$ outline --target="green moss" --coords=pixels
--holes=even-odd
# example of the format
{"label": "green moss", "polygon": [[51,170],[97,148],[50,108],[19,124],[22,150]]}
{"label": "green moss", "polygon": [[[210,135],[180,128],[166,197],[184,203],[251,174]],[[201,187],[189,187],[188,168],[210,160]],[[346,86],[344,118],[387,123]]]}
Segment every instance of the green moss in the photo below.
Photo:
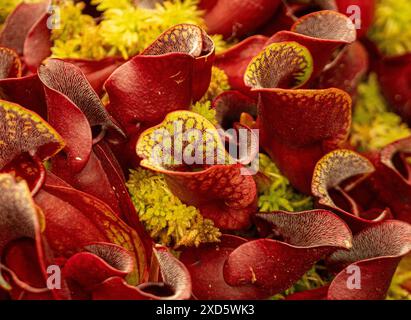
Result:
{"label": "green moss", "polygon": [[148,10],[132,7],[130,7],[124,10],[120,9],[109,9],[105,11],[103,16],[104,18],[100,25],[100,33],[104,44],[110,48],[109,55],[119,55],[126,59],[139,53],[150,43],[156,38],[154,37],[160,33],[156,26],[152,25],[148,22],[150,16]]}
{"label": "green moss", "polygon": [[193,105],[191,109],[191,111],[196,113],[200,115],[209,121],[214,125],[218,124],[217,123],[216,116],[216,110],[211,107],[211,103],[210,101],[207,101],[203,102],[198,102]]}
{"label": "green moss", "polygon": [[161,4],[157,3],[153,12],[153,16],[150,20],[151,23],[158,25],[161,30],[164,31],[173,26],[177,24],[184,23],[196,24],[202,27],[206,27],[204,21],[202,17],[203,13],[198,7],[200,0],[174,0],[172,1],[168,0]]}
{"label": "green moss", "polygon": [[383,53],[387,55],[400,55],[411,52],[411,1],[407,0],[377,0],[376,7],[376,14],[374,24],[369,33],[369,37],[375,42]]}
{"label": "green moss", "polygon": [[263,154],[259,154],[259,169],[261,174],[266,178],[263,183],[258,183],[258,189],[259,193],[258,204],[260,212],[269,212],[281,210],[293,212],[313,209],[313,200],[311,197],[300,194],[291,186],[287,178],[281,174],[279,170],[269,157]]}
{"label": "green moss", "polygon": [[378,150],[391,143],[402,138],[409,136],[411,132],[407,125],[403,123],[401,119],[397,114],[390,112],[388,104],[381,93],[376,74],[371,74],[368,80],[359,85],[359,94],[354,110],[351,139],[351,143],[361,151]]}
{"label": "green moss", "polygon": [[216,228],[211,220],[203,218],[197,208],[183,204],[169,189],[163,176],[141,168],[130,171],[130,177],[127,184],[133,202],[139,215],[140,219],[154,240],[165,245],[178,247],[183,245],[186,246],[197,246],[204,243],[218,242],[221,235],[220,231]]}
{"label": "green moss", "polygon": [[360,84],[358,90],[358,97],[353,116],[353,121],[360,124],[368,124],[374,119],[376,114],[383,113],[388,111],[388,107],[387,103],[382,95],[378,81],[377,74],[372,73],[367,80]]}
{"label": "green moss", "polygon": [[411,257],[407,257],[403,258],[397,269],[390,286],[387,297],[387,300],[411,300],[411,292],[407,290],[403,287],[404,283],[408,282],[409,287],[411,283]]}
{"label": "green moss", "polygon": [[[93,0],[92,2],[102,13],[102,19],[98,25],[92,17],[81,13],[85,5],[81,2],[75,5],[71,1],[66,1],[61,7],[61,20],[62,26],[61,30],[53,30],[52,35],[53,44],[52,52],[54,57],[65,58],[78,58],[99,59],[109,56],[120,56],[127,59],[139,53],[155,40],[160,34],[176,24],[186,23],[195,24],[205,28],[205,23],[202,17],[203,13],[198,7],[199,0],[179,0],[165,1],[161,4],[157,3],[153,9],[134,6],[135,1],[129,0]],[[221,36],[214,35],[217,50],[224,50],[228,46]]]}
{"label": "green moss", "polygon": [[131,1],[122,0],[117,5],[117,1],[109,0],[94,0],[93,3],[98,5],[98,9],[103,11],[103,19],[100,25],[100,32],[104,45],[110,48],[109,55],[120,55],[126,59],[140,52],[155,40],[160,34],[176,24],[187,23],[195,24],[203,26],[205,21],[201,18],[202,12],[197,8],[198,0],[185,0],[166,1],[161,4],[156,4],[154,9],[143,8],[134,6]]}
{"label": "green moss", "polygon": [[59,5],[60,7],[60,28],[52,30],[51,39],[53,41],[53,45],[51,49],[52,53],[52,57],[61,58],[72,58],[101,59],[108,55],[103,43],[101,35],[100,37],[99,27],[91,16],[82,14],[85,4],[81,2],[74,4],[74,1],[66,1]]}

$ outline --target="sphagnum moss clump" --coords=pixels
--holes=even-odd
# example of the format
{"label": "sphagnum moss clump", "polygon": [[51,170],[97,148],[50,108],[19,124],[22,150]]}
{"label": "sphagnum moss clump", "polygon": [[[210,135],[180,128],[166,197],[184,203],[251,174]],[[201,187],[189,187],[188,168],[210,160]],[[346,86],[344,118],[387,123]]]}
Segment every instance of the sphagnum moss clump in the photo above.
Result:
{"label": "sphagnum moss clump", "polygon": [[183,204],[180,199],[173,194],[169,189],[163,175],[154,173],[145,169],[139,168],[135,170],[131,170],[129,179],[127,184],[132,200],[142,222],[145,226],[151,237],[160,243],[176,247],[183,246],[198,246],[202,243],[207,243],[218,242],[221,235],[220,231],[215,227],[212,221],[208,219],[204,219],[197,208]]}
{"label": "sphagnum moss clump", "polygon": [[98,60],[106,57],[108,53],[105,46],[104,46],[99,27],[91,16],[81,13],[85,6],[84,2],[75,3],[72,1],[65,1],[59,5],[60,10],[59,27],[52,30],[51,35],[53,46],[51,47],[52,57],[59,58],[73,58],[94,59]]}
{"label": "sphagnum moss clump", "polygon": [[296,211],[301,211],[313,209],[313,202],[311,197],[300,194],[293,188],[287,178],[281,174],[279,170],[269,157],[264,154],[259,154],[259,169],[262,174],[269,179],[269,183],[260,184],[258,185],[259,193],[258,204],[260,212],[269,212],[281,210],[293,212]]}
{"label": "sphagnum moss clump", "polygon": [[378,82],[377,74],[371,74],[366,81],[359,85],[357,102],[354,108],[352,129],[351,138],[351,143],[361,151],[369,151],[378,150],[395,141],[411,135],[411,130],[401,119],[398,115],[390,111],[388,104],[382,95]]}
{"label": "sphagnum moss clump", "polygon": [[158,37],[162,32],[175,25],[183,23],[195,24],[204,27],[203,12],[198,9],[199,0],[184,0],[166,1],[162,3],[156,3],[154,8],[148,8],[135,6],[132,1],[121,1],[120,6],[111,0],[94,0],[93,3],[98,5],[98,9],[103,12],[103,19],[100,25],[100,31],[104,45],[110,48],[109,55],[120,55],[125,59],[137,54],[142,51]]}
{"label": "sphagnum moss clump", "polygon": [[402,55],[411,52],[411,1],[407,0],[403,1],[395,0],[377,0],[376,10],[374,24],[369,33],[370,39],[374,41],[385,55]]}
{"label": "sphagnum moss clump", "polygon": [[200,101],[196,103],[191,107],[191,111],[196,113],[200,115],[206,119],[214,125],[217,125],[216,114],[216,110],[212,108],[211,102],[207,100],[203,102]]}
{"label": "sphagnum moss clump", "polygon": [[411,300],[411,293],[410,289],[411,283],[411,256],[409,255],[404,257],[398,266],[392,280],[387,296],[387,300]]}
{"label": "sphagnum moss clump", "polygon": [[[175,25],[185,23],[198,25],[204,28],[205,24],[203,17],[203,13],[198,7],[199,0],[173,0],[155,4],[154,8],[136,6],[132,0],[93,0],[92,2],[102,14],[101,20],[98,24],[92,17],[82,13],[85,4],[81,2],[75,4],[71,1],[66,1],[60,6],[61,18],[61,28],[52,31],[53,45],[52,49],[53,57],[66,58],[100,59],[111,56],[117,56],[127,59],[141,52],[163,32]],[[216,51],[222,51],[229,47],[220,35],[213,35],[216,45]]]}

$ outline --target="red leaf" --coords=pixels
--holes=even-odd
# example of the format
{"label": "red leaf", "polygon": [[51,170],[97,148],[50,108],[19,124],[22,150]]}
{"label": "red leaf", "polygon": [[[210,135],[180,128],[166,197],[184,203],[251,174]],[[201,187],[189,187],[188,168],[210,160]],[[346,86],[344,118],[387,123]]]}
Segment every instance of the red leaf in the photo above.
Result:
{"label": "red leaf", "polygon": [[310,194],[311,180],[315,165],[320,158],[331,150],[343,146],[348,136],[351,123],[351,99],[348,94],[338,89],[316,90],[296,90],[263,89],[256,91],[260,93],[259,120],[261,143],[263,147],[277,164],[282,172],[296,188],[305,193]]}
{"label": "red leaf", "polygon": [[268,222],[281,235],[285,242],[268,239],[250,241],[240,246],[231,253],[224,266],[224,278],[231,286],[252,285],[262,288],[271,294],[280,293],[289,287],[303,276],[317,260],[339,248],[347,249],[351,248],[351,232],[343,222],[330,212],[322,210],[297,213],[277,212],[270,214],[259,214],[258,217]]}
{"label": "red leaf", "polygon": [[[108,112],[107,112],[98,96],[91,86],[81,69],[73,64],[56,59],[48,59],[38,70],[39,77],[46,89],[46,98],[50,90],[60,95],[62,99],[68,99],[83,112],[89,122],[91,127],[100,126],[103,131],[110,128],[116,130],[120,133],[123,134],[120,128],[116,125]],[[58,104],[58,101],[53,101],[50,98],[48,107],[53,108],[54,104]]]}
{"label": "red leaf", "polygon": [[86,246],[85,248],[87,251],[78,253],[69,258],[65,264],[63,270],[63,275],[69,283],[73,281],[85,291],[91,292],[97,286],[106,280],[112,277],[121,277],[123,278],[132,272],[134,268],[134,257],[126,250],[119,246],[107,243],[94,243]]}
{"label": "red leaf", "polygon": [[[411,225],[397,221],[386,221],[370,227],[364,230],[355,236],[353,240],[353,248],[347,252],[335,252],[329,259],[330,263],[344,266],[344,268],[335,278],[330,285],[328,292],[328,299],[339,300],[384,300],[396,268],[402,257],[408,254],[411,250]],[[354,273],[353,269],[360,271],[359,277],[360,285],[353,289],[348,286]]]}
{"label": "red leaf", "polygon": [[92,149],[92,132],[88,120],[81,110],[67,97],[56,91],[45,86],[45,91],[49,124],[50,123],[61,135],[66,143],[64,150],[65,156],[67,159],[68,170],[75,172],[81,171],[87,165]]}
{"label": "red leaf", "polygon": [[178,300],[189,299],[191,295],[191,281],[190,276],[185,266],[179,261],[164,247],[157,246],[154,250],[154,255],[158,262],[161,272],[162,278],[164,282],[156,283],[150,282],[141,284],[136,287],[130,286],[122,278],[116,277],[108,279],[93,291],[93,299],[116,300],[140,300],[144,299],[157,300]]}
{"label": "red leaf", "polygon": [[[0,174],[0,186],[1,190],[0,195],[0,212],[1,216],[0,223],[0,258],[4,254],[4,250],[7,244],[11,243],[13,240],[17,240],[23,238],[37,239],[36,245],[40,247],[42,242],[39,240],[40,228],[37,216],[36,208],[31,197],[30,192],[27,185],[24,181],[18,182],[9,174]],[[9,289],[0,273],[0,283],[3,288],[10,290]]]}
{"label": "red leaf", "polygon": [[264,47],[268,39],[267,37],[259,36],[258,35],[249,37],[226,51],[216,56],[216,60],[215,65],[226,73],[228,77],[230,86],[232,89],[241,91],[248,94],[249,90],[244,83],[244,75],[248,65],[254,56],[255,57]]}
{"label": "red leaf", "polygon": [[313,69],[311,56],[307,49],[295,42],[284,42],[269,45],[250,63],[244,77],[246,83],[259,97],[259,117],[258,121],[260,130],[261,144],[277,164],[281,171],[297,189],[305,193],[310,193],[311,179],[314,167],[318,160],[329,151],[343,146],[348,137],[351,120],[351,99],[348,94],[338,89],[318,90],[296,90],[309,80]]}
{"label": "red leaf", "polygon": [[100,159],[102,167],[106,174],[118,201],[120,209],[121,217],[140,235],[145,246],[147,254],[151,253],[152,242],[145,229],[140,222],[138,216],[127,189],[125,185],[125,179],[120,166],[107,144],[102,141],[94,146],[93,150],[97,157]]}
{"label": "red leaf", "polygon": [[136,56],[115,70],[105,83],[105,88],[108,94],[110,101],[107,109],[126,131],[128,138],[127,144],[113,145],[113,150],[123,164],[137,166],[139,161],[135,154],[135,144],[141,132],[145,129],[157,124],[163,120],[167,113],[177,110],[188,109],[192,103],[200,99],[207,91],[211,78],[211,71],[214,58],[214,45],[212,41],[202,29],[193,25],[184,24],[175,26],[165,32],[140,55]]}
{"label": "red leaf", "polygon": [[[331,210],[341,217],[350,227],[353,232],[356,233],[368,227],[378,223],[390,217],[390,210],[378,210],[368,217],[367,212],[363,212],[358,206],[355,199],[351,198],[349,191],[374,172],[375,169],[371,162],[353,151],[347,150],[335,150],[322,158],[315,167],[312,182],[312,193],[318,200],[319,205]],[[346,206],[342,207],[336,202],[334,197],[332,197],[331,190],[337,191],[341,196]],[[347,181],[351,182],[347,186],[342,184]]]}
{"label": "red leaf", "polygon": [[28,33],[24,43],[23,53],[24,59],[25,64],[31,72],[35,73],[37,69],[45,59],[51,55],[51,49],[52,43],[50,39],[51,35],[51,30],[48,25],[49,20],[52,19],[48,12],[44,12],[40,19],[34,24]]}
{"label": "red leaf", "polygon": [[332,62],[334,52],[345,45],[352,43],[356,40],[356,34],[355,27],[349,18],[334,11],[323,10],[306,15],[297,20],[290,31],[280,31],[268,40],[267,44],[282,42],[287,42],[294,41],[307,48],[313,57],[314,65],[314,69],[311,76],[311,80],[316,78],[322,71],[326,65]]}
{"label": "red leaf", "polygon": [[287,289],[309,270],[316,261],[340,248],[346,249],[350,248],[352,236],[350,231],[344,222],[330,212],[322,210],[297,213],[278,212],[258,215],[264,221],[282,235],[284,241],[265,239],[247,241],[246,239],[225,235],[221,239],[221,243],[214,245],[204,245],[197,249],[188,248],[183,251],[180,258],[189,270],[193,281],[193,296],[199,299],[263,299]]}
{"label": "red leaf", "polygon": [[[9,293],[13,300],[52,300],[58,298],[58,295],[52,293],[46,286],[47,275],[44,268],[45,267],[44,263],[40,263],[35,242],[34,240],[25,238],[15,241],[6,251],[3,259],[10,273],[10,280],[12,287]],[[29,264],[30,268],[26,268]],[[53,290],[57,292],[61,290]]]}
{"label": "red leaf", "polygon": [[35,75],[31,75],[19,78],[14,78],[0,79],[0,97],[5,100],[24,106],[28,109],[36,113],[45,119],[47,116],[47,110],[43,86],[36,73]]}
{"label": "red leaf", "polygon": [[406,123],[411,124],[411,53],[401,56],[387,57],[383,58],[378,67],[378,72],[381,88],[384,95],[390,103],[390,104],[394,109],[403,119]]}
{"label": "red leaf", "polygon": [[252,1],[248,0],[228,0],[212,1],[202,0],[202,6],[206,8],[205,21],[210,34],[222,34],[225,38],[234,37],[240,37],[256,29],[267,21],[276,11],[280,3],[280,0],[256,0]]}
{"label": "red leaf", "polygon": [[[95,242],[107,242],[119,245],[133,253],[137,264],[136,282],[145,281],[147,276],[147,256],[143,242],[138,234],[121,220],[116,215],[105,203],[85,193],[74,189],[66,185],[60,180],[49,173],[45,184],[40,192],[36,195],[35,200],[44,212],[47,226],[45,234],[52,249],[59,256],[69,257],[88,244]],[[87,233],[83,233],[86,228]]]}
{"label": "red leaf", "polygon": [[[246,72],[247,66],[254,57],[266,47],[273,43],[286,42],[296,42],[305,47],[309,50],[314,59],[314,69],[311,75],[311,80],[315,79],[322,71],[326,65],[332,61],[332,56],[337,49],[355,41],[355,30],[351,21],[344,16],[336,12],[324,10],[307,15],[299,19],[293,26],[291,31],[280,31],[270,38],[262,36],[252,36],[248,38],[216,57],[216,66],[224,70],[228,76],[231,88],[249,94],[249,90],[244,83],[243,77]],[[296,66],[296,63],[290,62],[289,66]],[[285,63],[281,68],[284,68]]]}
{"label": "red leaf", "polygon": [[[167,113],[179,109],[187,109],[193,100],[198,100],[207,90],[211,76],[211,69],[214,53],[214,47],[211,40],[199,27],[191,25],[178,25],[168,30],[164,33],[140,55],[135,57],[117,69],[106,81],[105,86],[110,99],[109,111],[120,123],[127,130],[138,125],[145,127],[156,124],[162,120]],[[185,32],[190,36],[184,37]],[[192,78],[195,74],[196,80]],[[198,91],[200,86],[202,92]]]}
{"label": "red leaf", "polygon": [[[16,297],[33,298],[50,298],[67,297],[68,295],[63,286],[61,290],[53,290],[49,291],[46,287],[46,281],[48,277],[46,271],[46,267],[52,263],[52,258],[42,237],[41,230],[44,226],[42,214],[34,203],[27,185],[24,181],[17,182],[10,174],[0,174],[0,260],[5,263],[5,266],[0,263],[1,270],[5,268],[12,281],[10,286],[2,276],[3,270],[0,271],[0,286],[6,290],[11,291],[12,296]],[[25,268],[29,264],[32,268]]]}
{"label": "red leaf", "polygon": [[51,172],[78,190],[85,192],[103,201],[120,217],[122,213],[120,209],[118,196],[117,198],[114,188],[117,187],[113,185],[108,177],[108,173],[103,168],[102,162],[108,160],[104,159],[99,159],[93,151],[92,151],[86,165],[80,172],[76,172],[70,169],[67,164],[67,159],[63,156],[58,156],[52,159]]}
{"label": "red leaf", "polygon": [[147,252],[151,252],[152,243],[144,228],[140,222],[134,206],[131,201],[128,191],[125,185],[125,178],[118,163],[107,144],[103,140],[93,146],[93,150],[87,163],[83,170],[77,173],[73,172],[67,168],[67,160],[63,157],[59,155],[53,158],[51,171],[70,185],[79,190],[87,193],[99,199],[107,204],[117,216],[125,221],[136,230],[141,237]]}
{"label": "red leaf", "polygon": [[67,62],[75,65],[81,69],[93,89],[97,94],[101,95],[103,92],[103,86],[105,82],[112,73],[120,66],[125,62],[119,58],[109,57],[101,60],[70,59],[63,59]]}
{"label": "red leaf", "polygon": [[23,55],[23,49],[27,36],[32,29],[44,16],[49,5],[49,0],[37,3],[20,3],[15,9],[7,18],[5,23],[0,33],[0,45],[15,50],[19,55]]}
{"label": "red leaf", "polygon": [[207,300],[226,300],[230,299],[234,300],[259,299],[268,297],[268,294],[261,288],[251,285],[247,285],[235,287],[231,286],[224,280],[223,271],[224,264],[231,253],[238,247],[246,242],[245,239],[229,235],[223,235],[219,244],[208,245],[204,245],[199,248],[187,248],[181,254],[180,259],[186,266],[190,273],[192,279],[193,295],[196,299]]}
{"label": "red leaf", "polygon": [[269,36],[273,35],[277,32],[284,30],[290,30],[293,25],[298,18],[310,13],[321,10],[336,10],[336,6],[333,0],[323,1],[319,1],[315,0],[304,3],[299,3],[283,2],[280,9],[272,19],[264,26],[262,30],[262,34]]}
{"label": "red leaf", "polygon": [[358,84],[362,81],[364,76],[368,69],[368,53],[360,42],[355,42],[352,44],[347,46],[329,68],[323,71],[318,80],[318,88],[337,88],[345,91],[351,95],[351,97],[356,97]]}
{"label": "red leaf", "polygon": [[96,139],[100,139],[108,129],[112,129],[124,136],[122,131],[114,122],[102,104],[99,98],[80,69],[74,65],[57,59],[49,59],[45,64],[40,67],[38,73],[40,79],[44,85],[49,119],[49,121],[63,136],[67,143],[65,150],[68,158],[67,163],[71,172],[76,173],[82,170],[88,162],[92,149],[92,133],[91,128],[98,128],[100,132]]}
{"label": "red leaf", "polygon": [[411,138],[405,138],[389,145],[380,152],[369,156],[376,169],[374,173],[370,176],[370,184],[379,199],[391,209],[395,218],[406,222],[411,223],[411,167],[404,157],[411,153]]}

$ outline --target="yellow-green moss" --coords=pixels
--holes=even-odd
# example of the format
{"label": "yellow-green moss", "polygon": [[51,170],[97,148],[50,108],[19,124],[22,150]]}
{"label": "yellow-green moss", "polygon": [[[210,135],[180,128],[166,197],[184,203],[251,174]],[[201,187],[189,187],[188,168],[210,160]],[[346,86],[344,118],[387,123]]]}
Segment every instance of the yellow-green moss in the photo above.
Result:
{"label": "yellow-green moss", "polygon": [[107,56],[107,52],[103,45],[103,40],[100,34],[99,27],[91,16],[83,14],[82,11],[86,5],[82,2],[76,3],[72,1],[65,1],[59,5],[60,11],[60,27],[52,30],[51,39],[53,41],[53,45],[51,49],[52,53],[52,57],[61,58],[70,58],[101,59]]}
{"label": "yellow-green moss", "polygon": [[211,220],[203,218],[197,208],[183,204],[169,189],[163,175],[157,174],[145,169],[139,168],[140,169],[130,171],[130,175],[127,185],[133,202],[139,215],[140,219],[153,239],[165,245],[177,247],[182,246],[197,246],[204,243],[218,242],[221,235],[220,231],[216,228]]}
{"label": "yellow-green moss", "polygon": [[269,157],[263,154],[259,154],[259,171],[269,179],[269,183],[263,183],[265,184],[258,183],[259,195],[258,201],[259,211],[262,212],[269,212],[281,210],[293,212],[300,211],[309,210],[313,208],[313,201],[311,197],[300,194],[291,186],[287,178],[281,174],[279,170]]}
{"label": "yellow-green moss", "polygon": [[401,262],[397,269],[390,286],[387,297],[387,300],[411,300],[411,293],[402,286],[405,282],[411,283],[411,257],[407,255]]}
{"label": "yellow-green moss", "polygon": [[197,8],[198,0],[184,0],[166,1],[161,4],[156,4],[154,9],[143,8],[134,6],[131,1],[121,0],[118,5],[114,0],[94,0],[93,3],[98,5],[98,9],[103,11],[103,19],[100,25],[100,32],[104,45],[110,48],[109,55],[120,55],[126,59],[140,52],[150,44],[163,32],[176,24],[187,23],[195,24],[203,26],[205,21],[201,18],[202,12]]}
{"label": "yellow-green moss", "polygon": [[[205,27],[202,11],[198,9],[199,0],[169,0],[162,3],[157,3],[154,8],[137,7],[132,0],[93,0],[92,2],[102,13],[101,21],[98,25],[93,18],[81,13],[85,5],[81,2],[75,5],[71,1],[67,1],[60,7],[62,30],[53,30],[52,37],[54,44],[52,50],[54,57],[65,58],[78,58],[99,59],[109,56],[120,56],[127,59],[139,53],[155,40],[163,32],[176,24],[187,23],[194,24]],[[221,36],[213,35],[217,50],[224,50],[228,46]]]}
{"label": "yellow-green moss", "polygon": [[158,25],[162,32],[171,27],[177,24],[186,23],[195,24],[204,28],[205,27],[205,23],[202,17],[204,13],[203,11],[199,10],[198,5],[200,0],[168,0],[161,3],[156,3],[152,18],[150,20],[151,23]]}
{"label": "yellow-green moss", "polygon": [[192,106],[191,111],[196,113],[200,115],[209,121],[214,125],[218,124],[217,123],[216,116],[216,111],[211,106],[211,102],[209,101],[201,102],[199,101]]}
{"label": "yellow-green moss", "polygon": [[390,111],[387,103],[380,91],[377,75],[372,73],[368,80],[360,84],[358,91],[358,98],[354,108],[352,129],[351,138],[351,143],[361,151],[378,150],[395,141],[406,137],[410,135],[411,131],[398,115]]}
{"label": "yellow-green moss", "polygon": [[376,14],[374,23],[369,33],[369,37],[375,42],[383,53],[387,55],[399,55],[411,52],[411,1],[407,0],[377,0],[376,5]]}

